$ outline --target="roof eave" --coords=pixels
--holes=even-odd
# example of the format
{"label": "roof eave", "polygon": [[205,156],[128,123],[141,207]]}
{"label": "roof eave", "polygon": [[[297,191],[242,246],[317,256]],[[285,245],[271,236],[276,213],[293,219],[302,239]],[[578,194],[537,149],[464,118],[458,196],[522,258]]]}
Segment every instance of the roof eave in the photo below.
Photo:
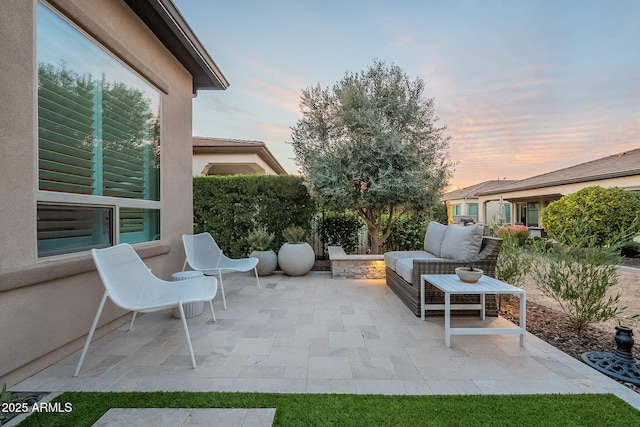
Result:
{"label": "roof eave", "polygon": [[171,0],[124,0],[127,4],[139,17],[167,48],[183,65],[193,77],[193,93],[197,94],[197,90],[223,90],[229,87],[229,83],[206,50],[193,32],[184,18]]}
{"label": "roof eave", "polygon": [[193,146],[193,154],[257,154],[277,175],[289,175],[286,171],[264,144],[260,145],[243,146]]}
{"label": "roof eave", "polygon": [[622,178],[627,176],[640,175],[640,168],[628,171],[604,174],[596,175],[588,177],[580,177],[552,182],[542,183],[544,184],[534,184],[508,188],[500,188],[492,191],[477,193],[478,196],[492,195],[496,194],[529,190],[536,189],[553,187],[561,185],[575,184],[575,183],[599,181],[600,180],[618,178]]}

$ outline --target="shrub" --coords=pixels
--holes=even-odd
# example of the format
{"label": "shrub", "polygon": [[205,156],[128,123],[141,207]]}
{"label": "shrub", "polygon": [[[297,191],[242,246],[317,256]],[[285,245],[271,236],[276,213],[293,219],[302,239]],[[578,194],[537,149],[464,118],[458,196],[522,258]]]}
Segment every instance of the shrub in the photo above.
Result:
{"label": "shrub", "polygon": [[530,254],[525,250],[520,242],[520,237],[514,233],[506,233],[503,238],[503,242],[501,247],[496,266],[496,277],[501,280],[516,286],[521,286],[524,278],[531,270],[532,259]]}
{"label": "shrub", "polygon": [[621,245],[620,252],[621,256],[632,258],[636,258],[640,257],[640,243],[636,241],[629,241]]}
{"label": "shrub", "polygon": [[207,231],[213,235],[216,241],[228,256],[236,258],[244,257],[250,250],[246,237],[250,231],[258,226],[263,226],[275,234],[272,248],[278,248],[285,242],[282,231],[292,223],[301,226],[306,230],[311,230],[311,220],[316,212],[316,206],[304,185],[301,177],[269,175],[237,175],[233,176],[217,176],[197,177],[193,178],[194,228],[195,233]]}
{"label": "shrub", "polygon": [[527,240],[529,236],[529,231],[527,226],[521,225],[514,225],[510,226],[504,226],[500,227],[497,231],[497,237],[504,239],[506,239],[512,235],[519,246],[523,246]]}
{"label": "shrub", "polygon": [[619,295],[608,295],[607,291],[617,284],[617,266],[620,262],[619,252],[614,240],[601,242],[600,236],[588,234],[591,226],[589,219],[583,216],[577,216],[566,222],[567,226],[575,232],[564,235],[566,245],[556,244],[549,249],[541,246],[537,248],[540,256],[535,258],[532,269],[532,275],[541,291],[558,302],[563,312],[567,315],[572,327],[579,333],[592,323],[616,318],[625,308],[618,307]]}
{"label": "shrub", "polygon": [[593,186],[584,188],[577,192],[565,196],[560,199],[549,204],[543,212],[542,224],[549,236],[563,244],[568,244],[572,241],[579,238],[579,232],[575,229],[573,219],[580,216],[584,217],[585,223],[580,225],[580,232],[595,237],[594,244],[601,246],[608,243],[615,236],[619,236],[621,232],[629,233],[629,238],[636,236],[640,231],[640,195],[631,192],[617,187],[607,188]]}
{"label": "shrub", "polygon": [[391,234],[385,243],[385,251],[391,251],[416,250],[424,247],[424,240],[426,231],[429,221],[428,217],[413,213],[403,213],[395,217],[392,226]]}
{"label": "shrub", "polygon": [[358,247],[359,240],[358,235],[359,231],[363,229],[364,223],[362,219],[354,214],[346,213],[335,213],[329,212],[322,220],[320,224],[320,233],[323,243],[328,246],[341,246],[347,254],[354,253]]}

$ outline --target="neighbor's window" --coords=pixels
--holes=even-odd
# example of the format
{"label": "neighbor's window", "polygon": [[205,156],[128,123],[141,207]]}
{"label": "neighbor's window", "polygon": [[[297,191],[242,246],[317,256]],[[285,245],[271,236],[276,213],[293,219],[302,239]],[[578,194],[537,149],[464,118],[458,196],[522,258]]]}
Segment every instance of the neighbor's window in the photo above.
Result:
{"label": "neighbor's window", "polygon": [[46,256],[79,251],[126,242],[133,243],[153,240],[159,238],[160,197],[159,116],[160,94],[156,89],[44,4],[39,2],[37,12],[38,107],[38,256]]}
{"label": "neighbor's window", "polygon": [[469,204],[468,207],[468,214],[471,216],[478,216],[478,204],[474,204]]}

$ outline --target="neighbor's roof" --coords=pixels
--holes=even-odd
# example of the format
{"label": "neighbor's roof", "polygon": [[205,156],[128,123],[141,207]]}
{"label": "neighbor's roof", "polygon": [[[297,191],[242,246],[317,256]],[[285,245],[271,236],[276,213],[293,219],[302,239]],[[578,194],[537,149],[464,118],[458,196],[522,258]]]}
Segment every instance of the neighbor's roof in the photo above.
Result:
{"label": "neighbor's roof", "polygon": [[515,180],[505,180],[491,180],[446,193],[443,196],[442,200],[453,200],[471,198],[477,198],[477,194],[480,192],[490,191],[519,181]]}
{"label": "neighbor's roof", "polygon": [[268,164],[275,173],[282,175],[287,175],[286,171],[268,149],[265,143],[261,141],[231,139],[193,136],[193,154],[205,154],[209,153],[216,154],[257,154],[264,162]]}
{"label": "neighbor's roof", "polygon": [[229,85],[227,80],[191,29],[184,18],[171,0],[124,0],[127,4],[168,49],[183,65],[193,77],[193,93],[201,89],[226,89]]}
{"label": "neighbor's roof", "polygon": [[640,148],[624,152],[551,172],[524,179],[498,189],[484,190],[476,194],[481,195],[495,194],[505,192],[525,190],[592,181],[636,175],[640,175]]}

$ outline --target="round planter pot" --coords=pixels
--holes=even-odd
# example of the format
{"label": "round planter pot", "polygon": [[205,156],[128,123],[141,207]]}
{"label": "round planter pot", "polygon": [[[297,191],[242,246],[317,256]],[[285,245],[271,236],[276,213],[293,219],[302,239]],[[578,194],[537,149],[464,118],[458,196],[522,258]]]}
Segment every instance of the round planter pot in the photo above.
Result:
{"label": "round planter pot", "polygon": [[466,267],[456,267],[455,272],[463,283],[477,283],[480,278],[481,278],[483,274],[483,270],[475,268],[472,270],[470,270]]}
{"label": "round planter pot", "polygon": [[313,266],[315,261],[315,255],[311,246],[307,243],[284,243],[278,253],[278,264],[284,273],[290,276],[299,276],[307,274]]}
{"label": "round planter pot", "polygon": [[266,251],[253,251],[250,255],[250,257],[254,257],[260,259],[256,267],[259,276],[267,276],[273,273],[277,266],[278,262],[277,256],[273,250]]}

